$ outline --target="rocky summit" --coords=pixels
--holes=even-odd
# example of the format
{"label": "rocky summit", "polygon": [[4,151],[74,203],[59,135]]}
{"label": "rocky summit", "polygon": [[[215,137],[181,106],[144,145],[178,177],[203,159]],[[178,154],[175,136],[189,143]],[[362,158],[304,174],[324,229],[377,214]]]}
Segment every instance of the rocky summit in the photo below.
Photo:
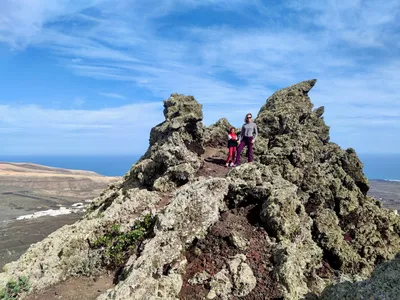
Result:
{"label": "rocky summit", "polygon": [[[73,225],[65,226],[31,247],[20,259],[5,266],[4,272],[0,274],[0,285],[4,287],[12,280],[27,279],[31,288],[21,298],[59,283],[71,277],[94,276],[106,269],[117,270],[115,286],[101,294],[98,299],[368,299],[395,299],[392,295],[397,295],[399,271],[397,254],[400,250],[400,219],[396,212],[380,208],[380,203],[367,195],[369,184],[362,170],[363,166],[352,148],[344,150],[330,140],[329,129],[323,120],[324,107],[314,109],[308,94],[317,80],[309,80],[278,91],[268,98],[255,119],[259,129],[259,136],[255,144],[255,161],[228,170],[207,174],[210,162],[205,160],[207,152],[226,153],[224,137],[230,125],[225,118],[208,128],[204,128],[202,107],[193,97],[174,94],[164,102],[165,121],[151,130],[149,148],[144,155],[119,182],[111,184],[94,201],[86,216]],[[391,284],[380,284],[385,280]]]}

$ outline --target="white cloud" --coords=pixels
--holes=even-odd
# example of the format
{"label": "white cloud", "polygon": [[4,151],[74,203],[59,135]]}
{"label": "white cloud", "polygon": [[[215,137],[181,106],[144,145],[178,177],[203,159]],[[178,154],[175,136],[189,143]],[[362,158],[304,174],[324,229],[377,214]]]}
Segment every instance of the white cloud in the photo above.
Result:
{"label": "white cloud", "polygon": [[400,10],[400,2],[396,0],[381,1],[375,0],[364,1],[359,0],[338,1],[334,0],[320,1],[316,0],[306,1],[294,0],[288,2],[291,7],[309,15],[307,21],[315,24],[325,29],[333,39],[339,39],[357,46],[364,47],[384,47],[386,42],[392,42],[395,33],[399,35],[398,31],[391,31],[398,26],[398,13]]}
{"label": "white cloud", "polygon": [[9,44],[14,48],[22,48],[32,42],[41,32],[45,24],[58,18],[69,14],[73,14],[93,5],[96,5],[104,1],[98,0],[82,0],[78,1],[74,0],[59,0],[55,1],[39,0],[31,0],[27,1],[23,0],[3,0],[0,4],[0,40]]}
{"label": "white cloud", "polygon": [[98,92],[99,95],[109,98],[120,99],[126,99],[126,97],[120,94],[116,93],[99,92]]}
{"label": "white cloud", "polygon": [[3,135],[0,154],[69,154],[73,153],[90,154],[96,149],[96,154],[142,154],[148,146],[149,129],[163,120],[162,111],[162,103],[155,103],[135,104],[99,110],[82,110],[78,109],[64,110],[46,109],[35,105],[21,106],[0,106],[0,131]]}
{"label": "white cloud", "polygon": [[[222,116],[227,117],[235,123],[241,123],[243,114],[250,110],[255,114],[268,96],[278,89],[306,79],[317,78],[319,82],[310,94],[316,106],[326,105],[326,122],[332,126],[333,137],[342,144],[351,143],[351,135],[343,134],[348,130],[369,139],[371,128],[397,128],[393,119],[386,119],[397,109],[400,60],[398,53],[400,34],[399,22],[400,2],[396,0],[380,1],[351,0],[347,1],[285,1],[288,10],[275,11],[260,1],[173,0],[169,1],[114,1],[79,1],[67,0],[55,2],[32,0],[29,6],[23,6],[23,0],[1,2],[0,7],[0,40],[16,48],[28,45],[48,49],[70,70],[78,75],[103,80],[121,81],[140,89],[145,89],[161,99],[174,92],[194,95],[204,105],[206,125],[212,123]],[[253,27],[233,28],[226,25],[197,27],[190,25],[172,28],[176,34],[163,35],[159,18],[174,13],[184,14],[188,10],[201,6],[211,8],[215,11],[229,10],[239,15],[246,14],[245,8],[251,5],[257,6],[261,26]],[[52,26],[49,22],[54,21],[85,22],[85,30],[79,27]],[[121,117],[117,112],[115,122],[97,124],[104,130],[108,130],[107,126],[124,126],[116,120]],[[123,95],[111,92],[98,92],[103,96],[116,99],[126,99]],[[98,14],[88,14],[81,10],[92,6],[96,7]],[[93,124],[80,123],[81,128],[92,129]],[[54,111],[56,117],[63,121],[63,116]],[[61,123],[60,127],[74,126]],[[77,109],[74,116],[82,114]],[[283,21],[277,25],[275,20]],[[366,104],[370,109],[361,107]]]}

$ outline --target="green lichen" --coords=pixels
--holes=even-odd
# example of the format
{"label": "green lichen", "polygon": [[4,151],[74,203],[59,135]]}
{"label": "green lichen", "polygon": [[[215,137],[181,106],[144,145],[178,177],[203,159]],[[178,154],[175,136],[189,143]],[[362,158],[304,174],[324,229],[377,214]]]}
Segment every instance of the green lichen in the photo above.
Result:
{"label": "green lichen", "polygon": [[97,238],[91,245],[91,249],[101,249],[103,252],[103,264],[109,267],[117,267],[123,265],[127,260],[136,250],[140,242],[147,238],[152,234],[155,221],[155,219],[152,215],[148,214],[141,219],[136,221],[135,222],[128,232],[122,232],[120,226],[115,224],[111,226],[111,228],[102,235]]}
{"label": "green lichen", "polygon": [[30,285],[27,277],[23,276],[19,276],[17,280],[10,280],[6,285],[4,289],[0,290],[0,299],[3,300],[7,300],[18,299],[21,294],[25,292],[28,292],[30,288]]}

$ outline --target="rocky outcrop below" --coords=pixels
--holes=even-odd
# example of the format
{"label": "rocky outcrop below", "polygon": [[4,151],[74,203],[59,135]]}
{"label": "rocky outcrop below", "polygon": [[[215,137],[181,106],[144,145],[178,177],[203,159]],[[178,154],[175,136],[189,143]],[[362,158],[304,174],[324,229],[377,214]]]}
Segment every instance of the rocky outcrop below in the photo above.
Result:
{"label": "rocky outcrop below", "polygon": [[90,212],[76,224],[64,227],[32,247],[17,261],[7,265],[4,273],[0,274],[0,282],[4,285],[8,280],[22,276],[28,277],[33,290],[45,288],[69,277],[96,274],[103,268],[118,267],[118,282],[115,287],[103,293],[98,299],[311,299],[321,297],[336,299],[335,287],[344,295],[363,292],[366,285],[349,281],[368,280],[375,267],[380,266],[375,272],[383,275],[384,261],[393,259],[400,250],[400,219],[395,212],[380,208],[379,203],[367,195],[369,184],[362,171],[362,165],[353,149],[343,150],[329,139],[329,128],[322,118],[324,107],[313,109],[308,93],[317,81],[309,80],[278,91],[268,98],[255,119],[260,133],[255,145],[256,162],[240,165],[220,177],[203,176],[205,146],[224,146],[210,143],[226,130],[229,122],[221,121],[206,130],[202,124],[202,108],[193,97],[174,94],[164,102],[165,121],[152,129],[150,136],[150,147],[146,153],[121,180],[104,191],[92,204]]}

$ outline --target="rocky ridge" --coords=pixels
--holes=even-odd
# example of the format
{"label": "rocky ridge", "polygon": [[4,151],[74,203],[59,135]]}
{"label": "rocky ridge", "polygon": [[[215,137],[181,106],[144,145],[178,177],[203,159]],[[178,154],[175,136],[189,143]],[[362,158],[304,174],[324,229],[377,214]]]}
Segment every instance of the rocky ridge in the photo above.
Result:
{"label": "rocky ridge", "polygon": [[[135,247],[128,260],[123,263],[117,286],[103,293],[98,299],[295,299],[313,298],[338,299],[325,287],[345,280],[366,279],[377,265],[393,258],[400,250],[400,218],[394,212],[381,208],[376,200],[367,196],[369,184],[362,171],[362,165],[353,149],[342,150],[339,146],[329,141],[329,128],[323,120],[324,107],[313,109],[308,93],[317,81],[309,80],[278,91],[268,98],[255,119],[260,132],[255,147],[256,161],[235,168],[222,178],[210,178],[197,175],[203,166],[205,146],[222,146],[208,144],[222,134],[229,123],[222,121],[207,129],[203,126],[201,105],[192,97],[174,94],[164,102],[165,121],[152,129],[150,136],[150,147],[146,153],[119,182],[111,185],[94,201],[90,212],[76,224],[63,227],[41,242],[34,245],[17,261],[7,265],[0,275],[0,285],[17,276],[28,276],[33,290],[42,289],[72,276],[94,275],[104,268],[104,250],[92,247],[115,223],[127,234],[136,221],[151,215],[155,221],[150,234]],[[341,289],[343,297],[353,290]],[[330,288],[341,288],[343,283]]]}

